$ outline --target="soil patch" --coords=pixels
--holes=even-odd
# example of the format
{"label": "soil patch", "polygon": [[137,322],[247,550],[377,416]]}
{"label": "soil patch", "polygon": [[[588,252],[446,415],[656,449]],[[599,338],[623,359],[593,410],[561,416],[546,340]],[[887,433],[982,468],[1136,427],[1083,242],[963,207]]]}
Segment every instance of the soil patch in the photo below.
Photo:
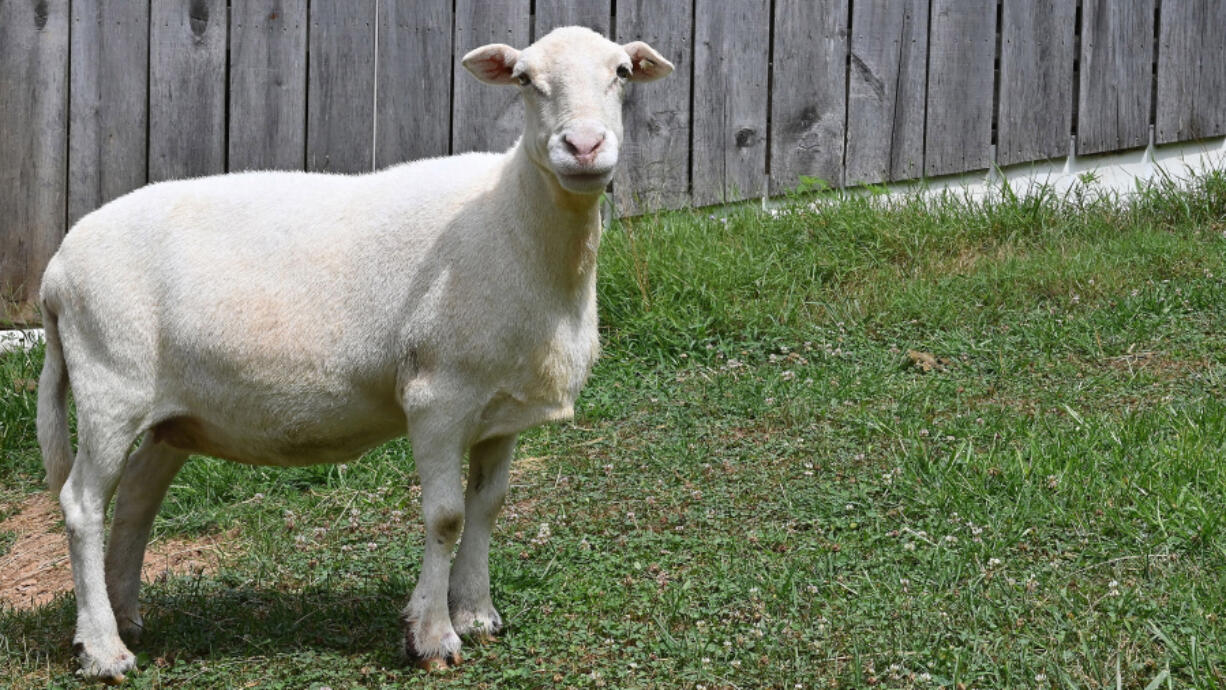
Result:
{"label": "soil patch", "polygon": [[[33,609],[48,603],[58,595],[73,589],[73,583],[61,510],[57,501],[48,493],[43,492],[27,499],[17,512],[0,523],[0,533],[8,532],[17,535],[5,554],[0,557],[0,604],[18,609]],[[179,574],[211,573],[217,569],[221,554],[222,535],[191,539],[159,539],[150,543],[143,563],[142,578],[148,581]]]}

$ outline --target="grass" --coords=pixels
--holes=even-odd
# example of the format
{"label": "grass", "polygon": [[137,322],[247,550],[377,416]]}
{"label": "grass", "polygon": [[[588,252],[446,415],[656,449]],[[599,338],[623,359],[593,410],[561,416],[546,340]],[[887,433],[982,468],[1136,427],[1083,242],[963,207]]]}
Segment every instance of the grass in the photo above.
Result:
{"label": "grass", "polygon": [[[355,464],[277,472],[197,458],[177,478],[154,530],[159,535],[229,534],[233,549],[219,572],[152,583],[143,592],[148,630],[132,687],[375,687],[405,684],[444,687],[1177,687],[1226,688],[1226,345],[1226,174],[1212,173],[1185,185],[1169,182],[1144,189],[1129,204],[1082,190],[969,202],[951,196],[897,200],[798,198],[771,214],[747,206],[718,217],[681,211],[622,222],[607,233],[600,264],[604,354],[580,400],[575,423],[533,430],[522,438],[508,504],[491,549],[494,597],[510,628],[493,646],[467,645],[462,668],[429,678],[403,666],[396,654],[396,616],[416,577],[422,537],[417,484],[406,442],[391,443]],[[75,609],[68,595],[37,611],[0,611],[0,674],[17,686],[77,686],[68,646]],[[0,505],[11,506],[41,481],[33,431],[34,395],[20,383],[37,375],[39,353],[0,358]],[[905,363],[909,349],[932,353],[946,363],[927,374]]]}

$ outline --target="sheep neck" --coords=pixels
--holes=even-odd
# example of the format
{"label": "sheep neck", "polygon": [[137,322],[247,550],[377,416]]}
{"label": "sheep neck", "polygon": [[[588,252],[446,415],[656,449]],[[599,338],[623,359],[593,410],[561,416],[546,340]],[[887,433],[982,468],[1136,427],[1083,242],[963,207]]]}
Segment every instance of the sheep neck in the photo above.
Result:
{"label": "sheep neck", "polygon": [[536,161],[526,150],[521,140],[510,152],[506,177],[514,182],[506,187],[521,200],[529,201],[520,205],[525,211],[524,225],[533,229],[533,240],[539,243],[541,252],[555,260],[546,261],[546,269],[555,275],[564,286],[574,289],[592,285],[595,279],[596,257],[602,230],[599,207],[600,194],[576,194],[563,188],[552,171]]}

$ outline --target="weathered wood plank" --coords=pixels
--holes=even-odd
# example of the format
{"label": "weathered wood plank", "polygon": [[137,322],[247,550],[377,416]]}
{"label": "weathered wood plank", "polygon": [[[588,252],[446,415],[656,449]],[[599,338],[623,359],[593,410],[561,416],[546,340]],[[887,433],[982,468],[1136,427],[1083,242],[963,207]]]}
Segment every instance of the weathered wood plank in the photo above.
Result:
{"label": "weathered wood plank", "polygon": [[518,90],[510,86],[499,87],[481,83],[464,68],[459,60],[473,49],[489,43],[504,43],[521,50],[529,44],[530,26],[530,0],[457,0],[456,4],[453,75],[453,92],[452,153],[474,151],[498,151],[508,149],[523,131],[523,111]]}
{"label": "weathered wood plank", "polygon": [[610,36],[611,0],[537,0],[535,8],[535,22],[533,36],[539,38],[545,35],[555,28],[575,25],[588,27],[605,36]]}
{"label": "weathered wood plank", "polygon": [[1221,0],[1168,0],[1161,5],[1157,85],[1156,143],[1186,141],[1226,134],[1226,3]]}
{"label": "weathered wood plank", "polygon": [[376,105],[376,167],[427,157],[447,155],[450,149],[451,70],[452,66],[452,0],[381,0],[379,10],[378,101]]}
{"label": "weathered wood plank", "polygon": [[228,140],[230,170],[259,169],[303,169],[305,158],[306,75],[308,17],[306,0],[246,0],[232,5],[230,12],[230,110]]}
{"label": "weathered wood plank", "polygon": [[1068,155],[1072,121],[1072,98],[1076,0],[1004,0],[1001,27],[1000,86],[1000,108],[998,116],[997,161],[1002,165],[1060,157]]}
{"label": "weathered wood plank", "polygon": [[[774,65],[771,98],[770,184],[772,193],[780,193],[796,187],[803,175],[818,178],[833,186],[842,186],[845,134],[849,8],[847,0],[776,0],[774,23]],[[764,48],[754,44],[759,53]]]}
{"label": "weathered wood plank", "polygon": [[630,86],[623,109],[624,136],[626,143],[619,152],[619,161],[614,184],[614,195],[619,215],[633,215],[652,210],[681,207],[689,203],[691,56],[692,19],[690,3],[653,0],[617,0],[617,41],[623,44],[638,40],[646,41],[675,65],[675,71],[662,82]]}
{"label": "weathered wood plank", "polygon": [[932,0],[930,15],[929,68],[927,101],[924,170],[929,176],[964,172],[986,168],[991,164],[992,116],[994,77],[996,0]]}
{"label": "weathered wood plank", "polygon": [[376,0],[311,0],[310,15],[307,114],[307,169],[334,172],[361,172],[373,169]]}
{"label": "weathered wood plank", "polygon": [[1152,70],[1155,0],[1083,0],[1077,152],[1082,155],[1140,147],[1147,145],[1152,93]]}
{"label": "weathered wood plank", "polygon": [[223,172],[225,168],[226,140],[225,121],[227,10],[225,0],[166,0],[152,3],[150,38],[149,181],[198,176]]}
{"label": "weathered wood plank", "polygon": [[846,184],[851,185],[917,178],[922,174],[929,0],[856,0],[853,11],[848,96],[848,113],[846,155]]}
{"label": "weathered wood plank", "polygon": [[67,151],[69,27],[69,0],[50,0],[46,2],[0,2],[0,322],[31,320],[42,271],[64,235],[66,207],[65,183]]}
{"label": "weathered wood plank", "polygon": [[721,0],[696,0],[693,104],[692,198],[697,206],[733,201],[759,196],[766,191],[765,157],[768,84],[769,5],[768,0],[745,0],[741,2],[725,2]]}
{"label": "weathered wood plank", "polygon": [[68,189],[68,225],[72,225],[84,215],[111,200],[145,184],[147,180],[147,133],[149,5],[125,0],[76,0],[72,4]]}

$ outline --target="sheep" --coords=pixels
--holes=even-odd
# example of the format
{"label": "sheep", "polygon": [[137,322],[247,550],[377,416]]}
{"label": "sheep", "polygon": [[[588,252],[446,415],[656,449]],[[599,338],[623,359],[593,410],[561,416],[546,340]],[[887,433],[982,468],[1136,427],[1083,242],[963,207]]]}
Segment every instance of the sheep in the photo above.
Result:
{"label": "sheep", "polygon": [[[296,466],[347,461],[392,438],[408,435],[421,484],[425,540],[421,574],[401,617],[404,653],[424,669],[439,669],[460,663],[461,635],[493,636],[503,625],[489,593],[488,552],[491,528],[504,499],[516,436],[533,425],[568,418],[598,352],[595,288],[600,196],[612,177],[623,135],[621,105],[628,82],[649,82],[668,75],[674,66],[643,41],[617,45],[589,29],[570,27],[555,30],[521,51],[496,43],[465,54],[462,64],[483,83],[518,87],[526,110],[522,137],[505,153],[472,153],[402,164],[379,172],[351,176],[287,172],[252,172],[154,184],[115,200],[77,222],[46,269],[40,292],[46,335],[46,358],[40,381],[37,429],[50,489],[58,493],[66,523],[78,610],[74,648],[83,675],[119,682],[136,662],[121,636],[133,641],[143,629],[138,603],[141,567],[151,523],[174,476],[193,452],[256,465]],[[66,408],[70,382],[78,416],[76,456],[72,458]],[[104,516],[113,493],[118,495],[105,551]],[[466,487],[460,473],[466,452],[470,467]]]}

